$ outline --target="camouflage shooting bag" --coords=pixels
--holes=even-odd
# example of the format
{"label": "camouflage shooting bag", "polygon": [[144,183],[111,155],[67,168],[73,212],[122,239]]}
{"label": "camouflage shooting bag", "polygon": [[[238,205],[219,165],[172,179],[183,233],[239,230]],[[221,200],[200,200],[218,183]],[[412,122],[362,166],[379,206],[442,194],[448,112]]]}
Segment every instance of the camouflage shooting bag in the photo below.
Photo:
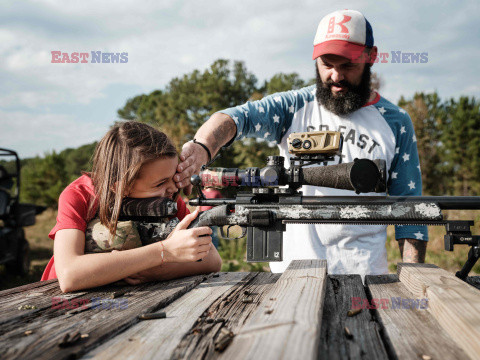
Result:
{"label": "camouflage shooting bag", "polygon": [[[145,199],[137,199],[125,198],[122,204],[121,212],[117,226],[116,234],[112,236],[106,226],[102,225],[98,216],[91,220],[87,225],[85,237],[85,253],[95,253],[110,252],[113,250],[127,250],[165,240],[179,222],[178,218],[175,216],[177,212],[176,202],[166,198],[157,198],[153,201],[144,202]],[[140,216],[137,214],[148,214],[148,216]],[[143,207],[148,205],[148,210]]]}

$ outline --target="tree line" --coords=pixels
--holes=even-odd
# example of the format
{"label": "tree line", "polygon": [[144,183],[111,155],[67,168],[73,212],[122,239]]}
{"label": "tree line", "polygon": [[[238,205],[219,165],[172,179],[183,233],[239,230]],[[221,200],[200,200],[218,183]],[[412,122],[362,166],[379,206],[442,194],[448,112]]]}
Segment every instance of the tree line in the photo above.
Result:
{"label": "tree line", "polygon": [[[279,73],[262,83],[248,70],[243,62],[219,59],[204,71],[196,70],[171,80],[164,89],[132,97],[117,113],[120,120],[137,120],[151,125],[163,131],[173,140],[180,152],[182,144],[192,139],[196,131],[214,112],[252,100],[257,100],[269,94],[300,88],[315,83],[315,79],[303,80],[295,73]],[[425,195],[480,195],[480,113],[478,99],[462,96],[456,99],[441,100],[437,93],[418,92],[411,99],[401,98],[397,104],[409,113],[415,128],[422,172],[423,190]],[[67,149],[59,153],[51,152],[44,156],[22,160],[22,182],[21,187],[22,201],[56,207],[59,195],[64,188],[84,171],[91,170],[91,159],[96,143],[92,143],[75,149]],[[277,147],[263,141],[248,139],[235,143],[223,151],[215,166],[244,168],[254,166],[264,166],[266,157],[277,153]],[[381,80],[375,74],[371,85],[377,90],[381,85]]]}

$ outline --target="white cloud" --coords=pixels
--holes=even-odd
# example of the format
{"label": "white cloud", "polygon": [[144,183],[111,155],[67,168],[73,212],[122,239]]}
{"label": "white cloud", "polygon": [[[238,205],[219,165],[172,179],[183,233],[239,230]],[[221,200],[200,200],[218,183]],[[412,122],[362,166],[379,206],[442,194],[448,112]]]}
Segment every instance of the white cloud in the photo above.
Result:
{"label": "white cloud", "polygon": [[24,107],[29,109],[33,109],[43,105],[52,103],[52,99],[55,99],[55,102],[60,103],[66,101],[64,94],[60,91],[46,91],[42,92],[38,91],[20,91],[13,93],[8,93],[4,96],[0,97],[0,107]]}
{"label": "white cloud", "polygon": [[68,147],[76,147],[100,139],[108,129],[108,126],[94,125],[90,123],[77,121],[73,116],[62,114],[37,114],[20,111],[12,112],[8,112],[0,111],[0,143],[1,147],[13,149],[17,151],[22,158],[38,155],[42,155],[53,150],[59,151]]}
{"label": "white cloud", "polygon": [[[290,26],[288,32],[278,24],[288,24],[292,19],[294,5],[287,1],[279,2],[272,8],[271,3],[246,2],[241,4],[231,1],[221,2],[213,6],[207,1],[194,2],[190,1],[184,2],[176,9],[172,2],[148,2],[139,6],[127,1],[114,6],[87,2],[36,1],[36,6],[42,6],[44,17],[48,14],[55,19],[73,20],[75,27],[85,19],[84,29],[86,33],[99,25],[104,31],[94,37],[64,36],[53,28],[48,31],[36,31],[36,25],[0,29],[0,40],[5,38],[2,48],[4,54],[0,69],[12,76],[30,76],[48,88],[61,91],[62,97],[50,97],[49,102],[53,104],[67,101],[87,103],[103,95],[102,91],[109,85],[116,83],[133,84],[151,88],[162,87],[173,77],[198,68],[204,68],[220,57],[246,60],[248,67],[259,73],[267,73],[261,79],[286,69],[282,54],[287,53],[295,41],[304,30],[303,26]],[[98,50],[129,53],[129,64],[51,64],[51,50],[60,50],[65,52]],[[310,21],[302,20],[315,25],[319,16],[305,12]],[[305,3],[321,10],[319,5],[312,2]],[[311,73],[310,61],[306,60],[305,64]],[[252,16],[251,7],[254,3],[256,11]],[[19,92],[29,92],[31,89],[20,89]],[[60,20],[53,23],[63,26]],[[172,25],[165,28],[164,22]],[[16,91],[9,90],[10,96]]]}

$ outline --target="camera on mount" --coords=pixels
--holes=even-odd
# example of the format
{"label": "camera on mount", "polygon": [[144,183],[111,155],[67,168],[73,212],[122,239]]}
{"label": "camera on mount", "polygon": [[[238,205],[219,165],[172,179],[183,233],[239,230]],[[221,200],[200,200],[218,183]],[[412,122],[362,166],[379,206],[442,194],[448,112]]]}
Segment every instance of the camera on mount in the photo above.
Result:
{"label": "camera on mount", "polygon": [[309,132],[291,133],[287,139],[288,147],[290,153],[299,157],[303,157],[307,156],[310,158],[320,155],[328,158],[341,153],[343,144],[343,138],[340,132],[328,131],[316,131],[314,132]]}

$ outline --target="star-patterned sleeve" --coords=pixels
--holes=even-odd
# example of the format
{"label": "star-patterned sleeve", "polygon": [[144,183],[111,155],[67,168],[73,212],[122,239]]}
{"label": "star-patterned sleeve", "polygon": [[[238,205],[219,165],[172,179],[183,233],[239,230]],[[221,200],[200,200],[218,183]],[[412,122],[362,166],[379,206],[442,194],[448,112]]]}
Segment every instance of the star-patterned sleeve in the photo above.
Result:
{"label": "star-patterned sleeve", "polygon": [[[388,183],[388,193],[392,196],[422,196],[422,185],[421,172],[417,147],[417,141],[411,119],[403,109],[396,107],[395,108],[389,107],[383,115],[386,119],[390,114],[386,114],[389,112],[397,112],[393,114],[395,119],[390,118],[390,125],[395,135],[396,141],[395,155],[390,168]],[[428,231],[426,226],[405,226],[397,225],[395,228],[396,239],[408,238],[413,239],[428,241]]]}
{"label": "star-patterned sleeve", "polygon": [[236,140],[246,137],[251,137],[264,139],[273,142],[280,142],[285,133],[291,125],[294,114],[297,110],[303,107],[308,96],[311,96],[312,87],[302,89],[284,92],[267,96],[260,100],[246,103],[242,105],[226,109],[219,112],[229,115],[233,119],[237,127]]}

